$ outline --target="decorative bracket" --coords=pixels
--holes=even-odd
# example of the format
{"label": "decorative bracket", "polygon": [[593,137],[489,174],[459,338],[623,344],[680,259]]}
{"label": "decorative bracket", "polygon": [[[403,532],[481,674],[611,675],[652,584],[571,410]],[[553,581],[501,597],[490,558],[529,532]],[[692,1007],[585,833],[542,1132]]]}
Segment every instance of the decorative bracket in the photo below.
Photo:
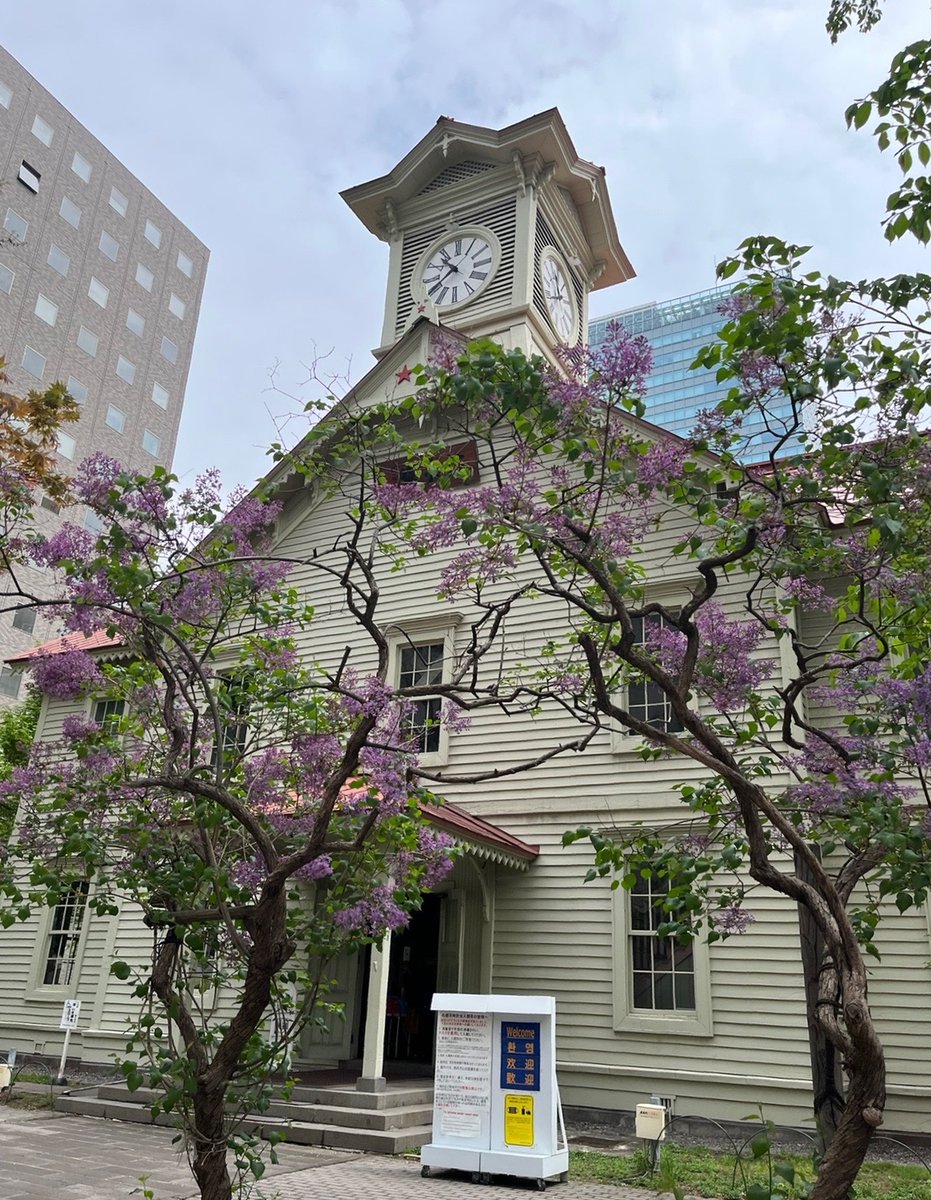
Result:
{"label": "decorative bracket", "polygon": [[517,178],[520,186],[521,196],[526,196],[527,186],[527,180],[524,168],[522,156],[519,151],[515,149],[512,154],[512,160]]}

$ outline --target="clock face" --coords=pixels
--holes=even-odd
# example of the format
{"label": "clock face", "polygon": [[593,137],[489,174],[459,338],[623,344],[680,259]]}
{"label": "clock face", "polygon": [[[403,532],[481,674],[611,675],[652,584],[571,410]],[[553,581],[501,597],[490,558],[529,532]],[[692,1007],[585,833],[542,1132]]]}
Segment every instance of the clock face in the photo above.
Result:
{"label": "clock face", "polygon": [[426,296],[439,308],[463,303],[473,298],[490,279],[494,255],[489,241],[478,234],[465,233],[451,237],[432,252],[422,270],[421,285]]}
{"label": "clock face", "polygon": [[565,272],[555,257],[548,253],[542,260],[541,271],[544,296],[553,327],[565,343],[575,342],[575,316],[573,299],[570,290],[570,285]]}

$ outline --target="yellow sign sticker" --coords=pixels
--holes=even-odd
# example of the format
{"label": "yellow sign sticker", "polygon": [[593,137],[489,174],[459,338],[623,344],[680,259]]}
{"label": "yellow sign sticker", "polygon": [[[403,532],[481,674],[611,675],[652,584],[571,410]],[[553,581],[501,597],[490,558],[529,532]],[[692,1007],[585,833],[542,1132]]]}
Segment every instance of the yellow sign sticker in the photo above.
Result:
{"label": "yellow sign sticker", "polygon": [[532,1095],[522,1095],[506,1094],[504,1098],[504,1141],[506,1145],[523,1146],[528,1147],[534,1145],[533,1112],[534,1099]]}

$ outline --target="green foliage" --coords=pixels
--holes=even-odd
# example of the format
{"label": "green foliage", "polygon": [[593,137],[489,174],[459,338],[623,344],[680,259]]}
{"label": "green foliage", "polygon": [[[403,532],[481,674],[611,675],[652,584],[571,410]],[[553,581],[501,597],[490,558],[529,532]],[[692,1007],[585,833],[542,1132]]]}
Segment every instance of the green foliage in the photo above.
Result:
{"label": "green foliage", "polygon": [[[29,689],[26,698],[18,706],[0,711],[0,782],[9,778],[14,768],[25,764],[29,756],[29,750],[36,731],[41,705],[41,696],[36,689]],[[0,845],[5,844],[9,836],[15,816],[15,807],[12,802],[0,797]]]}
{"label": "green foliage", "polygon": [[[662,1147],[660,1170],[652,1174],[647,1156],[640,1149],[630,1156],[570,1150],[570,1176],[574,1182],[593,1182],[641,1187],[659,1192],[670,1191],[673,1183],[686,1194],[729,1200],[749,1200],[749,1188],[756,1185],[768,1188],[769,1168],[764,1158],[744,1162],[745,1177],[735,1170],[735,1153],[677,1145],[672,1141]],[[871,1160],[863,1166],[857,1180],[856,1191],[857,1200],[926,1200],[930,1178],[928,1169],[919,1164],[905,1165]],[[802,1200],[815,1176],[811,1155],[780,1154],[773,1166],[773,1174],[786,1185],[780,1194],[789,1200]]]}

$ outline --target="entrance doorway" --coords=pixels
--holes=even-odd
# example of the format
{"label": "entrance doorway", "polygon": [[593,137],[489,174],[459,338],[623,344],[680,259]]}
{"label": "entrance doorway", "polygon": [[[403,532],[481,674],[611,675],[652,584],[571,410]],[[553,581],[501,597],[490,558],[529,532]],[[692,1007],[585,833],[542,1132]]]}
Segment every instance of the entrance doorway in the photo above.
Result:
{"label": "entrance doorway", "polygon": [[386,1061],[431,1064],[433,1059],[435,1014],[431,1010],[431,1001],[437,986],[442,908],[446,897],[436,894],[425,894],[421,908],[413,914],[408,925],[392,936],[390,945],[385,1050]]}

